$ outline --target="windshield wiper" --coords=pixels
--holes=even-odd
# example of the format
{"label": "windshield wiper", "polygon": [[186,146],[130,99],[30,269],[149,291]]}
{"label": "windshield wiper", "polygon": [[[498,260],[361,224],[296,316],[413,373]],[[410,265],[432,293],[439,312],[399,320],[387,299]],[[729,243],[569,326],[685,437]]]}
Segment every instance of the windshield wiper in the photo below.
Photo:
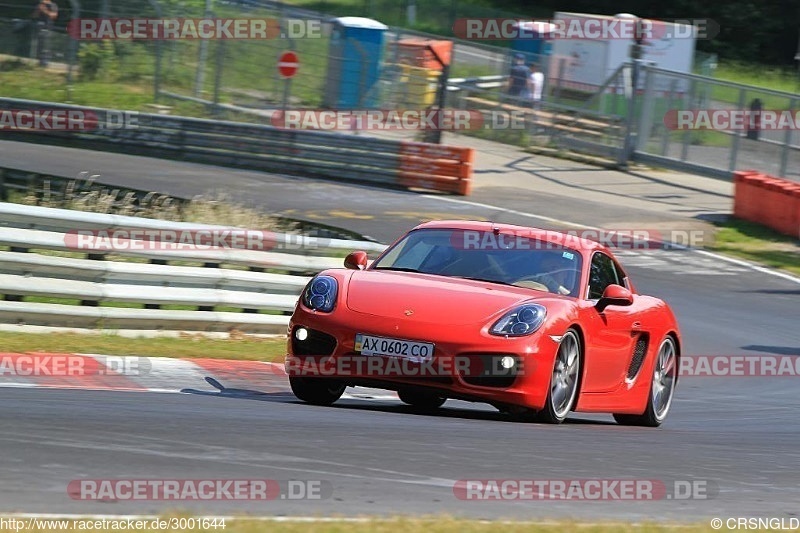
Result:
{"label": "windshield wiper", "polygon": [[457,278],[472,280],[482,282],[486,282],[493,283],[510,286],[513,286],[513,284],[505,281],[495,279],[464,276],[449,276]]}
{"label": "windshield wiper", "polygon": [[379,267],[374,267],[373,270],[386,270],[404,272],[418,272],[416,273],[422,272],[417,269],[412,268],[408,267],[385,267],[377,266]]}

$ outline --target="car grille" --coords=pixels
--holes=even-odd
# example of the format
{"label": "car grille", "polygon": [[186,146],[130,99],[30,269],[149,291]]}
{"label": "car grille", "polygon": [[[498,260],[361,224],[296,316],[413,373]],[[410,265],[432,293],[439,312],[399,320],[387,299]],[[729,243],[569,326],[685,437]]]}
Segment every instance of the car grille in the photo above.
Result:
{"label": "car grille", "polygon": [[[522,360],[514,354],[458,354],[464,363],[457,366],[461,380],[470,385],[495,388],[508,388],[512,386],[517,377],[522,371]],[[515,364],[509,369],[505,369],[500,364],[500,360],[504,357],[513,357]]]}
{"label": "car grille", "polygon": [[305,340],[301,341],[296,338],[295,332],[297,329],[296,327],[291,336],[292,342],[292,351],[295,356],[327,356],[332,355],[336,347],[336,341],[335,337],[321,331],[307,328],[308,336]]}
{"label": "car grille", "polygon": [[627,379],[633,379],[638,373],[642,366],[648,345],[648,335],[642,333],[637,340],[634,348],[633,355],[627,374]]}

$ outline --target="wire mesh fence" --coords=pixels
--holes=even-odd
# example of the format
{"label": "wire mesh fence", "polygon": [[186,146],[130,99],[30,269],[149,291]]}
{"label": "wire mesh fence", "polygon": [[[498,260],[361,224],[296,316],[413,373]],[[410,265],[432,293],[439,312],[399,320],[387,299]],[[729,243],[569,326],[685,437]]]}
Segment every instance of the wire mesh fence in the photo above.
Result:
{"label": "wire mesh fence", "polygon": [[800,115],[800,95],[776,91],[646,67],[647,90],[642,93],[636,148],[637,152],[680,162],[728,171],[750,168],[796,180],[800,179],[800,138],[797,119]]}
{"label": "wire mesh fence", "polygon": [[[632,66],[598,65],[577,53],[569,56],[524,54],[524,65],[534,64],[543,74],[542,100],[534,102],[527,94],[509,94],[509,80],[516,53],[508,42],[468,41],[419,31],[420,27],[442,28],[462,17],[497,17],[511,14],[480,8],[458,0],[406,3],[366,0],[343,7],[323,1],[306,3],[299,8],[265,0],[216,0],[212,5],[199,0],[106,0],[82,7],[79,0],[61,0],[59,19],[48,38],[50,65],[44,70],[37,66],[41,45],[39,27],[30,20],[30,9],[3,3],[5,17],[0,19],[0,52],[4,81],[0,95],[105,107],[270,123],[276,112],[286,109],[413,109],[419,111],[442,107],[473,111],[485,118],[481,127],[464,133],[524,146],[541,145],[593,151],[614,157],[630,148],[643,155],[725,171],[749,167],[800,179],[800,139],[795,128],[729,128],[671,129],[663,118],[680,110],[744,111],[752,108],[757,99],[763,110],[800,110],[798,96],[713,80],[716,56],[697,53],[693,74],[683,74],[646,67],[631,97]],[[79,19],[260,19],[272,21],[277,30],[267,39],[76,39],[67,32],[68,21]],[[387,24],[375,40],[353,39],[346,23],[331,16],[368,16]],[[288,80],[278,70],[279,57],[290,50],[300,59],[296,74]],[[425,132],[400,130],[377,132],[356,130],[352,132],[427,140]],[[522,116],[522,127],[510,127],[508,116]],[[397,27],[411,21],[417,30]]]}

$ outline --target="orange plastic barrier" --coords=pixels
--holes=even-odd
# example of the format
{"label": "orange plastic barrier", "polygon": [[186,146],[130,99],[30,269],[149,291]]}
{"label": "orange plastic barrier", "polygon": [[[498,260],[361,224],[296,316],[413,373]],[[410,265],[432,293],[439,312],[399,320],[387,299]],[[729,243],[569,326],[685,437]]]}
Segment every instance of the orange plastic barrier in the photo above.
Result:
{"label": "orange plastic barrier", "polygon": [[411,188],[421,188],[453,193],[461,195],[469,195],[471,191],[474,154],[474,149],[405,141],[400,144],[400,166],[398,180],[400,185]]}
{"label": "orange plastic barrier", "polygon": [[734,216],[741,219],[761,224],[782,233],[793,237],[800,238],[800,184],[786,179],[769,176],[752,170],[734,172],[735,191],[734,196]]}

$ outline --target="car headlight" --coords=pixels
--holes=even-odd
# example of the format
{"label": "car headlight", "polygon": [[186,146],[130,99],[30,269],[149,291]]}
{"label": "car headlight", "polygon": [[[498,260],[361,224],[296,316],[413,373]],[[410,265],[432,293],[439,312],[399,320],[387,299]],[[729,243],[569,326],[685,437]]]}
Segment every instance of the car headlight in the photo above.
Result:
{"label": "car headlight", "polygon": [[304,291],[302,301],[305,306],[316,311],[329,312],[333,310],[335,304],[338,291],[338,286],[337,282],[333,277],[324,275],[317,276],[309,283]]}
{"label": "car headlight", "polygon": [[539,304],[527,304],[516,308],[508,312],[504,315],[490,328],[489,332],[494,335],[511,336],[525,336],[533,333],[540,328],[546,318],[546,308]]}

